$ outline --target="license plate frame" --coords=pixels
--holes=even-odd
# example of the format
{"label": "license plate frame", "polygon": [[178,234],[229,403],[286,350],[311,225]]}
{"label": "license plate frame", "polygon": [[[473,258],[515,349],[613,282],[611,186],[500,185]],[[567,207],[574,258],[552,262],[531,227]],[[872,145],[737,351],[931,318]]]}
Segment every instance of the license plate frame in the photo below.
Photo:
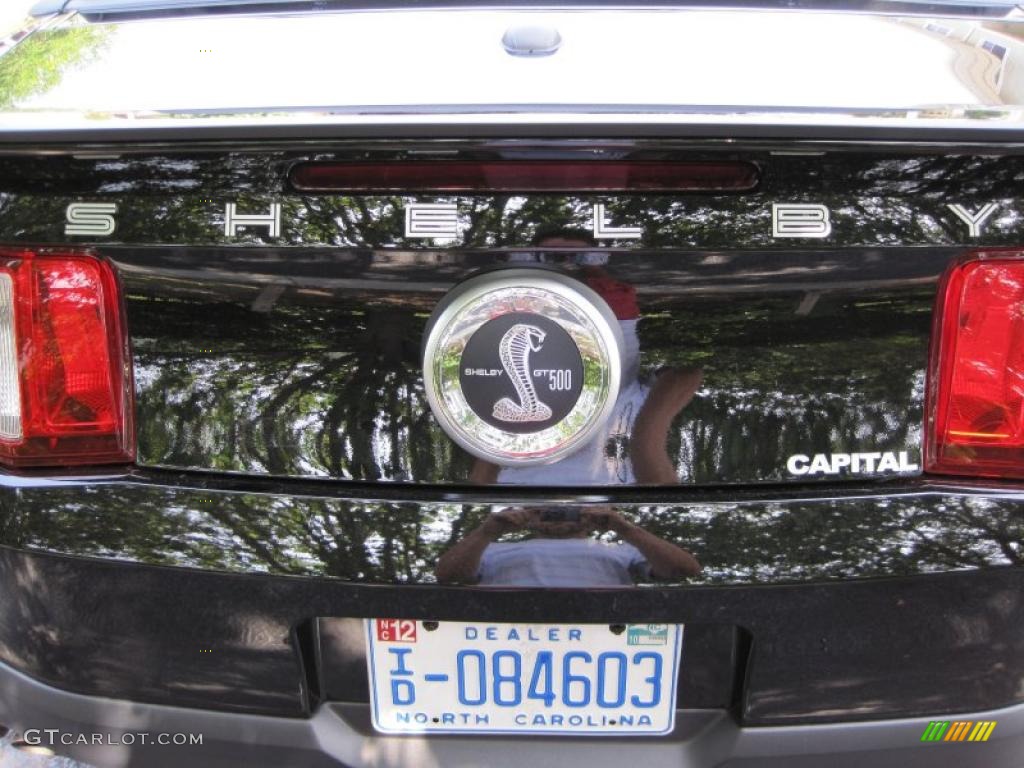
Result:
{"label": "license plate frame", "polygon": [[684,630],[683,624],[610,624],[430,621],[364,618],[372,725],[381,733],[414,735],[435,734],[603,736],[659,736],[673,731]]}

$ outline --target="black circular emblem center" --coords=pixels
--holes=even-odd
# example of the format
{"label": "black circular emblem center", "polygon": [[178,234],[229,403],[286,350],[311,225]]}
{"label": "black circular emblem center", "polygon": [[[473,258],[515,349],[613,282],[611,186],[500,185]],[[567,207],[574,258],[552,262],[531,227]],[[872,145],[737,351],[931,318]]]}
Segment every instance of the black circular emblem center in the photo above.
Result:
{"label": "black circular emblem center", "polygon": [[521,434],[541,431],[562,421],[573,409],[583,388],[583,366],[580,352],[569,334],[557,323],[541,315],[520,312],[506,314],[485,323],[470,337],[462,354],[460,365],[460,384],[468,405],[485,422],[508,432]]}

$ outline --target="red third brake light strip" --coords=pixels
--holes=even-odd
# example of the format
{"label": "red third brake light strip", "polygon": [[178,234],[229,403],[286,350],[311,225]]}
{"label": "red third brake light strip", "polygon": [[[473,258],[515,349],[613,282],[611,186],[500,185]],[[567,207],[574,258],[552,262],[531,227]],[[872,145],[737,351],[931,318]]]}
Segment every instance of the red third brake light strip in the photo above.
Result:
{"label": "red third brake light strip", "polygon": [[417,161],[380,162],[313,162],[296,165],[290,172],[291,185],[298,191],[396,192],[401,193],[429,191],[442,192],[649,192],[748,191],[756,187],[759,177],[757,166],[746,162],[573,161]]}
{"label": "red third brake light strip", "polygon": [[0,249],[0,463],[15,466],[61,466],[132,461],[134,456],[127,348],[116,278],[109,264],[85,253],[39,253],[27,250]]}
{"label": "red third brake light strip", "polygon": [[1024,477],[1024,251],[989,251],[981,252],[954,266],[945,278],[936,317],[928,394],[929,427],[925,443],[925,468],[929,472],[1001,477]]}

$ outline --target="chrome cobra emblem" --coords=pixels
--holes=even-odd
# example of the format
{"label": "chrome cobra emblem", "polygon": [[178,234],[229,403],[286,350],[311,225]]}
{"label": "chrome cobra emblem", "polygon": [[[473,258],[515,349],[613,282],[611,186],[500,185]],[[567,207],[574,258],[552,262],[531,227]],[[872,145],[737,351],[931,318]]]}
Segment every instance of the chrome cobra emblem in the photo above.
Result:
{"label": "chrome cobra emblem", "polygon": [[439,424],[455,442],[476,456],[501,465],[548,464],[579,449],[609,417],[618,394],[622,352],[622,336],[619,324],[609,306],[587,286],[559,274],[537,269],[508,269],[473,278],[457,286],[443,299],[428,323],[424,348],[424,381],[427,399]]}
{"label": "chrome cobra emblem", "polygon": [[518,396],[520,403],[516,403],[506,396],[495,403],[492,416],[502,421],[511,422],[532,422],[545,421],[551,417],[552,411],[548,406],[539,400],[530,375],[529,362],[531,352],[536,352],[540,350],[546,336],[545,332],[533,325],[516,324],[505,333],[499,346],[500,358],[505,371],[510,378]]}

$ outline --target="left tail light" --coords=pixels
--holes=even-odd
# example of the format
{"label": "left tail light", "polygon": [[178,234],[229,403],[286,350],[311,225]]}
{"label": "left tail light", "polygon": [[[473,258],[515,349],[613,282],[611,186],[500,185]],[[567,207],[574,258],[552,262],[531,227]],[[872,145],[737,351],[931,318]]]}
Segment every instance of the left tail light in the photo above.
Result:
{"label": "left tail light", "polygon": [[129,356],[116,277],[110,265],[88,254],[0,249],[0,463],[10,466],[58,466],[131,462],[134,458]]}

